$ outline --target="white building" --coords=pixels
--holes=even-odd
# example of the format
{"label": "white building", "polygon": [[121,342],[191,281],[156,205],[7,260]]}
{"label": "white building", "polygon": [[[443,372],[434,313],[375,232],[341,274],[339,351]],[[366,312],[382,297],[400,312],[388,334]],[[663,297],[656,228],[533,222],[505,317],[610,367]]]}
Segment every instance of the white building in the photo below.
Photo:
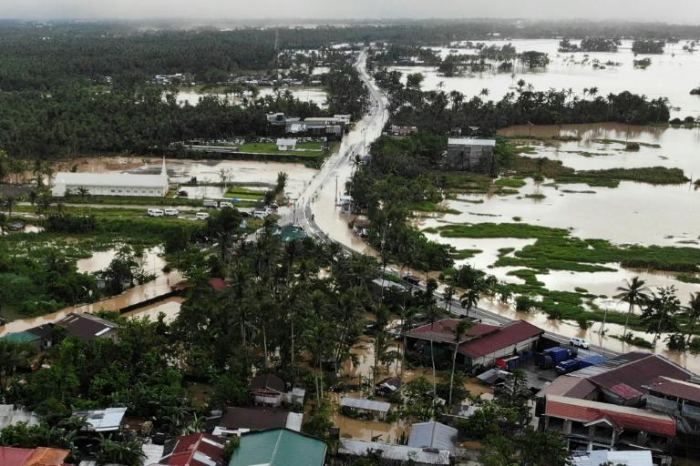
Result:
{"label": "white building", "polygon": [[277,139],[277,145],[278,151],[294,151],[296,148],[297,140],[295,139],[279,138],[281,139]]}
{"label": "white building", "polygon": [[52,191],[53,197],[63,197],[69,194],[76,194],[82,189],[86,189],[88,195],[104,196],[165,197],[169,188],[169,182],[164,159],[160,175],[145,175],[114,173],[83,173],[61,172],[56,175]]}

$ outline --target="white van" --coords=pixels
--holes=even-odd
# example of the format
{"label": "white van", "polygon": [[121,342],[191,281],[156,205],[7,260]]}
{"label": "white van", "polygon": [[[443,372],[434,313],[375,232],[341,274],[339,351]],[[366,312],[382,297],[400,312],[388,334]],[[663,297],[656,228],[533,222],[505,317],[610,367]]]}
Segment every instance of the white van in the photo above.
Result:
{"label": "white van", "polygon": [[219,208],[233,208],[233,204],[230,202],[225,201],[221,201],[220,203],[219,201]]}
{"label": "white van", "polygon": [[157,209],[148,209],[147,214],[150,217],[162,217],[165,215],[164,214],[163,210]]}
{"label": "white van", "polygon": [[206,207],[210,208],[214,208],[218,207],[218,202],[214,200],[209,199],[205,199],[203,202],[203,206]]}
{"label": "white van", "polygon": [[268,212],[262,211],[254,211],[253,213],[253,217],[256,218],[260,219],[264,219],[269,215]]}
{"label": "white van", "polygon": [[206,220],[209,218],[209,214],[204,212],[199,212],[195,214],[195,219],[200,220]]}
{"label": "white van", "polygon": [[176,217],[179,215],[179,210],[175,208],[167,208],[164,210],[164,214],[165,216]]}

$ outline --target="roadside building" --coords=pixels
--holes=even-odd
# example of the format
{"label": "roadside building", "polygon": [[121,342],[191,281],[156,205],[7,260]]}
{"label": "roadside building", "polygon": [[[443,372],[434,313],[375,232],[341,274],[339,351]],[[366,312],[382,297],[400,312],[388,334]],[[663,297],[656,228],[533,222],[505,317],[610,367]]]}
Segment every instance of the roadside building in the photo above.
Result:
{"label": "roadside building", "polygon": [[65,461],[71,452],[66,450],[51,448],[38,448],[32,449],[8,447],[0,447],[0,466],[69,466]]}
{"label": "roadside building", "polygon": [[551,395],[545,397],[545,410],[540,425],[542,429],[563,434],[572,450],[606,450],[649,449],[657,458],[663,458],[668,454],[677,433],[675,420],[669,416],[640,409],[586,400],[576,399]]}
{"label": "roadside building", "polygon": [[[457,363],[466,367],[492,365],[496,359],[532,350],[545,331],[524,321],[514,321],[502,326],[477,323],[470,328],[459,338],[457,352]],[[419,353],[428,358],[431,340],[436,348],[436,360],[451,361],[451,356],[454,349],[455,341],[454,332],[459,321],[455,319],[443,319],[432,324],[428,324],[414,329],[407,333],[410,352]]]}
{"label": "roadside building", "polygon": [[277,140],[277,150],[280,151],[292,151],[296,150],[297,139],[285,138],[280,138],[278,139]]}
{"label": "roadside building", "polygon": [[492,174],[495,170],[495,157],[494,152],[495,144],[495,140],[489,139],[453,138],[448,138],[447,150],[444,157],[444,167],[449,170],[472,171]]}
{"label": "roadside building", "polygon": [[97,196],[165,197],[169,189],[169,182],[164,159],[160,174],[150,175],[127,174],[119,173],[84,173],[60,172],[56,174],[52,191],[53,197],[64,197],[71,194],[75,194],[85,190],[87,194]]}
{"label": "roadside building", "polygon": [[647,393],[646,398],[646,408],[670,415],[676,419],[679,431],[696,436],[700,435],[700,385],[681,380],[660,376],[655,379],[652,383],[644,387]]}
{"label": "roadside building", "polygon": [[450,452],[446,450],[428,449],[418,448],[405,445],[392,444],[348,439],[340,439],[341,444],[337,454],[342,457],[365,457],[379,453],[381,453],[380,464],[383,466],[400,466],[406,464],[412,464],[418,466],[424,466],[441,465],[446,466],[451,464],[451,457]]}
{"label": "roadside building", "polygon": [[362,398],[346,397],[342,397],[340,403],[341,413],[351,413],[354,415],[363,415],[369,418],[376,418],[383,420],[391,408],[391,404],[386,402]]}
{"label": "roadside building", "polygon": [[279,409],[262,408],[256,407],[251,408],[243,407],[228,407],[218,426],[214,429],[213,434],[219,436],[239,435],[249,432],[263,431],[273,429],[288,429],[297,432],[301,430],[303,419],[303,413],[297,413]]}
{"label": "roadside building", "polygon": [[458,431],[454,428],[441,423],[432,421],[430,422],[417,423],[412,425],[410,434],[407,445],[411,447],[432,450],[444,450],[449,452],[453,457],[456,453],[456,443]]}
{"label": "roadside building", "polygon": [[277,376],[272,374],[264,374],[254,377],[251,381],[250,387],[253,398],[256,405],[260,405],[277,407],[282,403],[285,390],[285,384],[283,380]]}
{"label": "roadside building", "polygon": [[389,396],[393,394],[398,392],[403,386],[402,379],[399,377],[390,377],[382,380],[376,384],[375,389],[375,394],[379,396]]}
{"label": "roadside building", "polygon": [[89,342],[96,339],[108,339],[116,341],[118,337],[119,326],[112,322],[87,313],[73,313],[58,321],[55,325],[64,329],[67,337],[77,338],[85,342]]}
{"label": "roadside building", "polygon": [[324,466],[327,448],[325,443],[321,440],[299,433],[284,429],[276,429],[267,431],[244,434],[241,438],[239,447],[234,452],[228,466]]}
{"label": "roadside building", "polygon": [[392,125],[390,130],[390,134],[396,136],[407,136],[418,132],[418,128],[415,126],[402,126]]}
{"label": "roadside building", "polygon": [[216,466],[221,464],[225,445],[223,440],[213,435],[199,433],[195,434],[177,437],[166,442],[162,458],[159,464],[175,466]]}

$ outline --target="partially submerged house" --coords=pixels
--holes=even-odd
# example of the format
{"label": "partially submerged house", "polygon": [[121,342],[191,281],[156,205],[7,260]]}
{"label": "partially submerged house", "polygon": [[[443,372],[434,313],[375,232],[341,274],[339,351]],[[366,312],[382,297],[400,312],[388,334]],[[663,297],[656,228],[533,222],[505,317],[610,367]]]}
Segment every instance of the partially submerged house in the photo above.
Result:
{"label": "partially submerged house", "polygon": [[540,426],[543,430],[560,433],[565,437],[571,449],[588,451],[597,450],[647,449],[660,458],[668,454],[677,433],[675,420],[669,416],[631,407],[619,406],[606,403],[564,397],[548,394],[545,398],[545,407]]}
{"label": "partially submerged house", "polygon": [[[496,359],[532,350],[535,346],[545,331],[525,321],[514,321],[502,326],[477,323],[467,330],[457,341],[457,363],[465,367],[482,366],[491,366]],[[442,359],[444,363],[451,361],[451,355],[454,350],[455,340],[454,333],[459,321],[455,319],[444,319],[431,324],[427,324],[416,328],[407,333],[409,344],[409,350],[414,353],[419,353],[428,359],[430,352],[430,343],[432,340],[437,360]]]}
{"label": "partially submerged house", "polygon": [[222,436],[239,435],[244,433],[284,428],[297,432],[301,431],[303,419],[303,413],[299,413],[278,409],[254,407],[228,407],[218,426],[214,430],[212,434]]}
{"label": "partially submerged house", "polygon": [[253,398],[256,405],[260,405],[276,407],[282,403],[285,391],[285,382],[278,376],[271,374],[265,374],[254,377],[251,381],[250,387]]}
{"label": "partially submerged house", "polygon": [[439,422],[432,421],[430,422],[416,423],[411,426],[411,430],[407,445],[416,448],[435,450],[444,450],[449,452],[453,457],[456,453],[456,443],[458,430]]}
{"label": "partially submerged house", "polygon": [[241,437],[239,447],[235,449],[228,466],[324,466],[327,448],[326,443],[321,440],[296,432],[285,429],[276,429],[260,432],[245,434]]}
{"label": "partially submerged house", "polygon": [[341,444],[337,454],[342,457],[365,457],[376,454],[381,454],[380,463],[384,466],[401,466],[407,464],[412,464],[418,466],[426,466],[439,465],[446,466],[451,464],[451,456],[449,451],[445,450],[419,448],[405,445],[347,439],[340,439]]}
{"label": "partially submerged house", "polygon": [[449,170],[472,171],[491,174],[495,171],[495,156],[494,152],[496,141],[491,139],[451,138],[448,138],[447,149],[444,156],[444,167]]}
{"label": "partially submerged house", "polygon": [[67,337],[76,338],[85,342],[89,342],[98,339],[108,339],[116,341],[118,337],[118,325],[105,319],[100,318],[91,314],[83,313],[72,313],[54,324],[64,329]]}
{"label": "partially submerged house", "polygon": [[391,408],[391,404],[386,402],[361,398],[346,397],[342,397],[340,402],[341,412],[350,413],[354,415],[364,415],[370,418],[376,418],[383,420]]}
{"label": "partially submerged house", "polygon": [[398,392],[403,386],[402,379],[399,377],[389,377],[382,380],[376,384],[375,389],[375,394],[381,396],[389,396],[393,394]]}
{"label": "partially submerged house", "polygon": [[222,464],[222,460],[225,443],[222,439],[213,435],[197,433],[189,435],[176,437],[166,442],[162,458],[160,464],[175,466],[216,466]]}

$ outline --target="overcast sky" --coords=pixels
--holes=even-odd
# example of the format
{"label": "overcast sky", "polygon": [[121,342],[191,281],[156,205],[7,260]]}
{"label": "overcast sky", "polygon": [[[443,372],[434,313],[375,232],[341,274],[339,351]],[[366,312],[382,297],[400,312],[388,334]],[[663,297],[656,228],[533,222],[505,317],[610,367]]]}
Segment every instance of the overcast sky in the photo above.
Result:
{"label": "overcast sky", "polygon": [[303,18],[313,19],[436,18],[513,17],[546,19],[571,18],[660,21],[687,23],[700,23],[700,0],[418,0],[165,0],[0,0],[0,19],[143,19],[187,18],[208,19],[260,19]]}

